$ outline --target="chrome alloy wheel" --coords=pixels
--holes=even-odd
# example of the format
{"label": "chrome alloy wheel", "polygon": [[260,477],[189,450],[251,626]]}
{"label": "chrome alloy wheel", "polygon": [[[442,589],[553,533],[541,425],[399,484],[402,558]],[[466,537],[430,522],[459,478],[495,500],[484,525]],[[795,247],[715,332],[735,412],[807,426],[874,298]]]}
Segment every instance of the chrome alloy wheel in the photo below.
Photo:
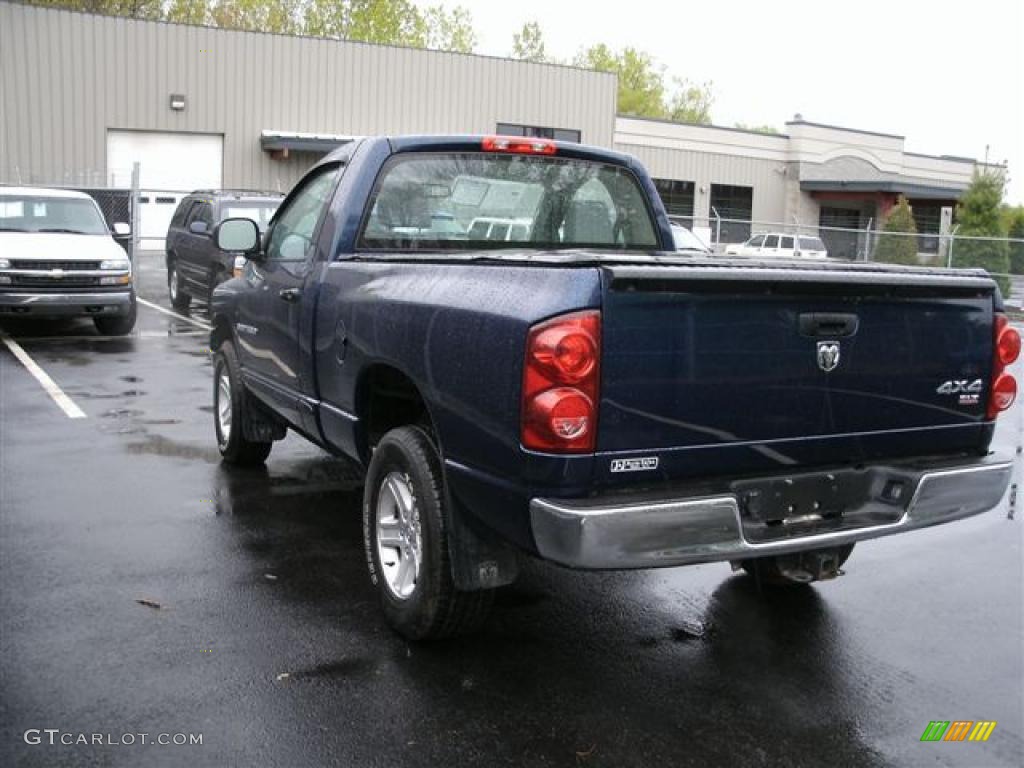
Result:
{"label": "chrome alloy wheel", "polygon": [[381,576],[392,594],[399,599],[408,599],[415,590],[422,559],[422,538],[419,514],[408,476],[398,472],[391,472],[384,479],[378,491],[376,517],[376,535],[377,553],[382,572]]}
{"label": "chrome alloy wheel", "polygon": [[172,267],[169,279],[169,292],[172,302],[177,301],[179,296],[178,273],[176,267]]}
{"label": "chrome alloy wheel", "polygon": [[215,405],[220,435],[220,441],[222,446],[227,444],[231,438],[232,418],[232,400],[230,379],[225,366],[219,375],[217,387],[217,401]]}

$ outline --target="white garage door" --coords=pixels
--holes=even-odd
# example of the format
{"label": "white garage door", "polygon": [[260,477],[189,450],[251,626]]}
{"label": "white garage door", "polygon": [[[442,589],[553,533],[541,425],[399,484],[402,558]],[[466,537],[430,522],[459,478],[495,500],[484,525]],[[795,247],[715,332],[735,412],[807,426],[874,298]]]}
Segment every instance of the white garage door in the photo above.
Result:
{"label": "white garage door", "polygon": [[196,189],[220,188],[222,184],[223,135],[109,130],[107,137],[107,175],[121,185],[130,184],[131,170],[135,162],[140,163],[140,182],[139,231],[142,249],[163,249],[166,232],[173,214],[182,197]]}

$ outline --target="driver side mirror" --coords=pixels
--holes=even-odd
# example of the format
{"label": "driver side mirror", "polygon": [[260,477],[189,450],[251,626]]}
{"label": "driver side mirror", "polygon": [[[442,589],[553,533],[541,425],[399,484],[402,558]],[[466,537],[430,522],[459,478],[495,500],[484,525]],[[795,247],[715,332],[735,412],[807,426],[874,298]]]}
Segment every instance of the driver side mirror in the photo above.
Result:
{"label": "driver side mirror", "polygon": [[256,223],[250,219],[244,218],[230,218],[223,221],[216,227],[215,236],[217,247],[224,251],[239,252],[247,254],[251,260],[257,259],[260,246],[260,235]]}
{"label": "driver side mirror", "polygon": [[124,237],[130,235],[130,227],[127,223],[123,222],[115,222],[113,225],[113,229],[114,235],[120,237]]}

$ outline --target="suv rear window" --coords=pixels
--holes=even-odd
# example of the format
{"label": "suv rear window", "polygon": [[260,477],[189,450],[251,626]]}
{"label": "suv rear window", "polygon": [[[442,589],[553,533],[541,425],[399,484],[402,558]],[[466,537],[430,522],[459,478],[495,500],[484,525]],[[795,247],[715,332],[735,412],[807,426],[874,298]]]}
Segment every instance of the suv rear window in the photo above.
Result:
{"label": "suv rear window", "polygon": [[825,246],[822,240],[816,237],[809,237],[801,236],[799,239],[800,250],[822,251],[826,250]]}
{"label": "suv rear window", "polygon": [[221,204],[219,215],[220,221],[230,218],[247,218],[253,220],[261,231],[266,231],[269,222],[279,206],[279,203],[269,202],[232,200]]}
{"label": "suv rear window", "polygon": [[531,155],[507,155],[484,153],[446,154],[417,153],[392,157],[380,175],[371,199],[370,212],[359,240],[361,248],[394,250],[523,248],[524,243],[533,248],[559,249],[585,247],[626,250],[649,250],[657,248],[656,228],[644,196],[634,175],[626,169],[601,162]]}

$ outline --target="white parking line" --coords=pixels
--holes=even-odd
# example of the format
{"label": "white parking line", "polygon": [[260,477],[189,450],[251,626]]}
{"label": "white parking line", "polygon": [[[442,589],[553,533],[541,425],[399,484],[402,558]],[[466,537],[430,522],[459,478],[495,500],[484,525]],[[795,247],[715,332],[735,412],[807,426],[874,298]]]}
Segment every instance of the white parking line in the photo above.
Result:
{"label": "white parking line", "polygon": [[212,330],[212,325],[177,313],[141,298],[137,298],[137,302],[155,310],[175,318],[192,324],[207,330]]}
{"label": "white parking line", "polygon": [[86,418],[86,414],[75,404],[40,366],[29,356],[19,344],[0,330],[0,338],[12,353],[38,382],[68,417],[73,419]]}

